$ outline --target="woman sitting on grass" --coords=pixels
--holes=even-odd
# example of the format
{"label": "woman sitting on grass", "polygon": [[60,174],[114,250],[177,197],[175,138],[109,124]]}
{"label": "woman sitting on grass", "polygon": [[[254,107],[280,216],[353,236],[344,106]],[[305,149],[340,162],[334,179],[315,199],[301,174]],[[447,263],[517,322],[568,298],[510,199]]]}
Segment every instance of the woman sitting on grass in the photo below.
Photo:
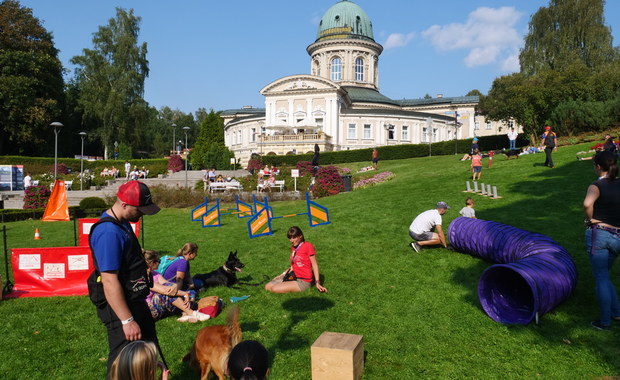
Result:
{"label": "woman sitting on grass", "polygon": [[193,290],[187,291],[179,290],[175,284],[166,281],[156,270],[160,262],[159,255],[156,251],[146,250],[144,254],[148,270],[153,276],[153,286],[146,300],[154,320],[158,320],[169,315],[175,314],[181,311],[183,315],[177,321],[194,323],[198,321],[208,320],[211,316],[192,310],[192,304],[197,294]]}
{"label": "woman sitting on grass", "polygon": [[315,250],[313,245],[305,241],[303,233],[299,227],[293,226],[287,231],[287,236],[292,245],[291,250],[291,266],[284,272],[265,285],[265,290],[275,293],[301,292],[307,290],[314,283],[319,292],[328,292],[320,283],[320,274]]}
{"label": "woman sitting on grass", "polygon": [[175,261],[167,267],[163,274],[161,273],[166,280],[177,284],[178,288],[183,290],[194,289],[194,285],[190,273],[190,264],[189,262],[197,257],[198,246],[194,243],[188,242],[178,251],[176,256],[183,258]]}

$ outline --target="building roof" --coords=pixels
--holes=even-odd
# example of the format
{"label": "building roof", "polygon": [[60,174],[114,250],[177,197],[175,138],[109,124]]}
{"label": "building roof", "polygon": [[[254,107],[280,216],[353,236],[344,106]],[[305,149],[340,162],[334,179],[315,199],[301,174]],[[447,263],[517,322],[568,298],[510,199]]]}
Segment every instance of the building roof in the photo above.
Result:
{"label": "building roof", "polygon": [[396,100],[395,102],[403,107],[414,106],[436,105],[447,104],[455,104],[478,103],[480,102],[479,96],[464,96],[460,97],[448,97],[434,98],[408,99]]}
{"label": "building roof", "polygon": [[361,87],[347,86],[342,86],[342,88],[346,90],[352,102],[377,103],[396,105],[400,105],[400,103],[393,100],[377,91],[373,89]]}
{"label": "building roof", "polygon": [[375,42],[372,28],[372,24],[366,13],[356,4],[347,0],[342,0],[335,4],[326,11],[319,24],[316,42],[332,39],[360,39]]}
{"label": "building roof", "polygon": [[242,108],[240,109],[234,109],[224,110],[219,114],[222,116],[250,116],[254,115],[258,116],[261,115],[265,116],[265,108]]}

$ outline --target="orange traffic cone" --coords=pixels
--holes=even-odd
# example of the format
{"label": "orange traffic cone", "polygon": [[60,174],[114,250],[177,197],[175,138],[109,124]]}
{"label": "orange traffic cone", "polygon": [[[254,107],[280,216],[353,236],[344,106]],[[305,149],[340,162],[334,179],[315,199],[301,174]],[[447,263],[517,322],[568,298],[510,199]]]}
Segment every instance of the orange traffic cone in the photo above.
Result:
{"label": "orange traffic cone", "polygon": [[34,240],[40,240],[41,238],[40,233],[38,228],[35,229]]}

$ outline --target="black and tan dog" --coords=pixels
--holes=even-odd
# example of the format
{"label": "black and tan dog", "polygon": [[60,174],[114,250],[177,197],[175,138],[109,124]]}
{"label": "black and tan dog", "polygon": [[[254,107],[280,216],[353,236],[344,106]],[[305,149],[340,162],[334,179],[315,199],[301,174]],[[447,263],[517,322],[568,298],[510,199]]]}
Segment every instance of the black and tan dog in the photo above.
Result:
{"label": "black and tan dog", "polygon": [[245,265],[240,260],[237,256],[237,251],[233,252],[231,251],[224,265],[211,272],[203,274],[197,274],[193,276],[193,280],[196,286],[197,290],[203,290],[210,287],[223,286],[230,287],[238,283],[237,272],[241,272]]}
{"label": "black and tan dog", "polygon": [[509,150],[503,149],[503,152],[501,153],[505,154],[507,159],[515,158],[517,159],[519,158],[520,150],[518,149],[513,149]]}

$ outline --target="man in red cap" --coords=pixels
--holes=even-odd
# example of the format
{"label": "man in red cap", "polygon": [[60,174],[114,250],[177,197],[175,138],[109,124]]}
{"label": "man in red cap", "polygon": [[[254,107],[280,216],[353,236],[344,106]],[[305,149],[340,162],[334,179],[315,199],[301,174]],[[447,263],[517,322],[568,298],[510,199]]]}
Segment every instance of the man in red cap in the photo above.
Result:
{"label": "man in red cap", "polygon": [[95,270],[89,279],[89,295],[97,307],[98,316],[107,328],[109,345],[108,370],[122,348],[131,341],[142,339],[157,343],[155,324],[145,300],[152,285],[152,278],[147,273],[147,266],[139,243],[132,229],[130,222],[136,222],[144,215],[153,215],[161,210],[153,201],[147,184],[137,181],[129,181],[122,185],[117,192],[117,199],[113,206],[102,214],[101,219],[91,228],[89,241],[94,260]]}
{"label": "man in red cap", "polygon": [[542,144],[545,148],[545,152],[546,158],[544,165],[554,169],[554,164],[552,158],[552,151],[557,148],[557,137],[555,133],[551,130],[551,126],[545,126],[545,131],[542,136]]}

